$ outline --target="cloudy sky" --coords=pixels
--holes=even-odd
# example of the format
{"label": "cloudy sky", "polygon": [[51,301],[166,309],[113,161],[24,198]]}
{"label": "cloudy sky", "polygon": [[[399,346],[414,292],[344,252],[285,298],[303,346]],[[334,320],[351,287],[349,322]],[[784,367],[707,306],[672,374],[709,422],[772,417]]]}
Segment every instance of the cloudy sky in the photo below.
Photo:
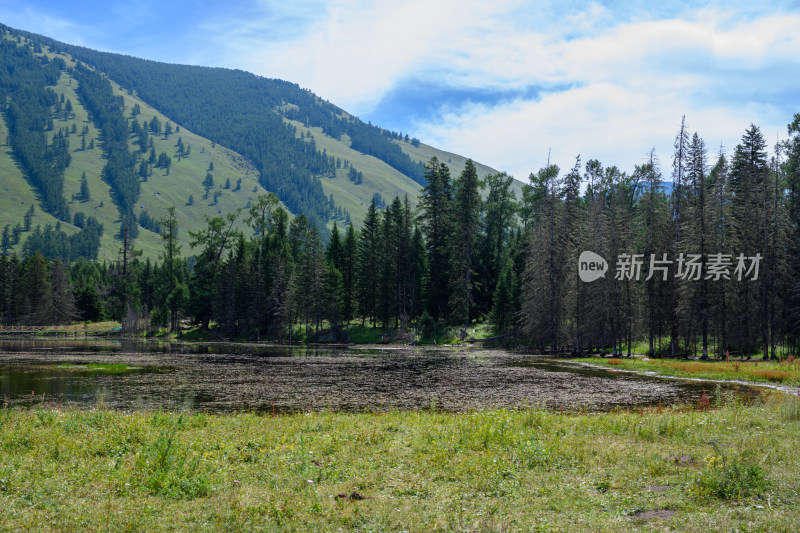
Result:
{"label": "cloudy sky", "polygon": [[169,2],[149,0],[87,1],[0,0],[0,21],[10,26],[44,34],[66,42],[158,60],[244,69],[260,75],[293,81],[373,124],[409,134],[442,149],[463,154],[524,180],[545,164],[548,156],[564,169],[571,167],[577,154],[630,172],[654,147],[664,167],[670,165],[673,139],[684,114],[690,130],[699,132],[713,153],[721,146],[731,151],[750,122],[760,126],[770,144],[786,134],[786,125],[800,108],[800,2],[773,1],[763,8],[752,2],[668,2],[655,8],[650,1],[623,1],[405,0],[400,2],[256,0]]}

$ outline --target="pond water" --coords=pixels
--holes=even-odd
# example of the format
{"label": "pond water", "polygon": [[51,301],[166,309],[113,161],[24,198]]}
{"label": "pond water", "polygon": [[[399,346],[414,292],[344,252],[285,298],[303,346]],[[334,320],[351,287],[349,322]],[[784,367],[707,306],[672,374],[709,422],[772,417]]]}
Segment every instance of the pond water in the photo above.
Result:
{"label": "pond water", "polygon": [[[412,410],[434,408],[447,411],[462,411],[493,408],[513,408],[537,405],[553,409],[608,410],[612,408],[695,403],[704,390],[711,394],[716,384],[664,379],[583,367],[565,362],[549,361],[536,355],[478,348],[424,347],[299,347],[222,343],[172,343],[95,340],[78,341],[0,340],[0,400],[11,406],[33,406],[55,404],[132,409],[190,410],[219,413],[238,411],[289,412],[317,410],[360,411]],[[758,393],[758,389],[727,383],[723,387],[749,399]]]}

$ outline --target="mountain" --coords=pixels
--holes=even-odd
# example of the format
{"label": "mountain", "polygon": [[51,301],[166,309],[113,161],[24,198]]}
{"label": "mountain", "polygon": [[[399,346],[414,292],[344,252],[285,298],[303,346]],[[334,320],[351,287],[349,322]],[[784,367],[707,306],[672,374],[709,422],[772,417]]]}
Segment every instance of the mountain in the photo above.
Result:
{"label": "mountain", "polygon": [[[292,214],[305,214],[326,233],[335,221],[342,225],[350,221],[359,226],[372,198],[388,203],[396,195],[407,195],[414,206],[423,181],[423,163],[435,156],[450,165],[453,175],[460,173],[466,158],[430,147],[414,139],[366,123],[291,82],[260,77],[240,70],[167,64],[70,45],[0,25],[3,70],[0,74],[0,90],[9,102],[0,119],[0,186],[5,194],[0,197],[0,228],[8,227],[16,252],[38,226],[76,235],[89,217],[103,226],[99,256],[115,259],[125,227],[145,254],[153,257],[161,246],[156,222],[171,205],[176,207],[184,253],[189,253],[189,232],[204,227],[204,219],[247,207],[260,194],[273,191]],[[489,167],[477,165],[482,176],[497,172]]]}

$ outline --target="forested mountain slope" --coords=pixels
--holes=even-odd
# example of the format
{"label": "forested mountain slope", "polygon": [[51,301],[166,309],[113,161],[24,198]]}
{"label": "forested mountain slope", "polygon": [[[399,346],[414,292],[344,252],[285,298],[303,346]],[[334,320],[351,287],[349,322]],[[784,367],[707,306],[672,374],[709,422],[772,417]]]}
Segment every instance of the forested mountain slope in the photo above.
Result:
{"label": "forested mountain slope", "polygon": [[[202,228],[205,217],[221,215],[247,206],[260,194],[273,191],[292,214],[304,213],[319,226],[324,237],[333,223],[360,225],[373,197],[379,206],[390,203],[394,196],[407,196],[413,208],[421,188],[423,165],[434,155],[451,166],[454,175],[461,171],[465,158],[437,150],[407,136],[369,125],[296,85],[236,70],[166,64],[69,45],[0,25],[7,46],[4,60],[25,62],[40,105],[41,124],[23,128],[36,131],[39,143],[31,150],[52,164],[55,174],[41,179],[23,163],[7,122],[12,104],[0,118],[2,186],[7,194],[0,198],[0,229],[8,225],[13,249],[19,252],[38,224],[43,232],[48,224],[70,236],[80,230],[74,218],[78,212],[80,225],[91,217],[103,227],[99,253],[101,257],[116,257],[125,226],[148,257],[155,255],[160,245],[157,222],[169,205],[177,207],[183,251],[188,254],[189,232]],[[482,176],[496,171],[478,164]],[[8,97],[12,103],[26,91],[18,91]],[[34,206],[29,225],[22,218]],[[13,92],[14,75],[10,74],[8,91]],[[62,158],[56,158],[57,146],[61,146]]]}
{"label": "forested mountain slope", "polygon": [[[22,253],[26,239],[34,234],[38,225],[43,233],[48,225],[55,229],[57,224],[65,234],[72,235],[80,230],[75,219],[94,217],[103,228],[99,252],[100,258],[115,259],[120,245],[122,217],[113,197],[113,189],[102,174],[109,159],[102,148],[104,137],[95,119],[91,119],[78,92],[79,82],[68,70],[76,64],[72,58],[62,58],[64,65],[51,86],[43,87],[36,93],[39,97],[52,91],[54,100],[49,119],[53,124],[44,124],[40,133],[49,148],[55,137],[63,136],[68,146],[69,162],[62,172],[60,197],[66,209],[54,209],[45,202],[43,196],[29,176],[31,171],[17,156],[7,122],[9,110],[0,117],[0,142],[4,143],[0,155],[0,185],[4,193],[0,198],[0,229],[10,225],[12,236],[18,223],[22,231],[12,249]],[[141,154],[141,160],[148,161],[152,152],[158,159],[162,152],[170,163],[169,169],[148,164],[148,177],[139,176],[140,164],[133,168],[139,191],[129,210],[138,222],[136,246],[154,258],[161,245],[157,222],[170,206],[176,206],[181,229],[179,239],[189,253],[189,231],[198,230],[205,226],[205,218],[243,208],[260,194],[266,194],[266,190],[258,184],[258,172],[245,158],[192,132],[178,126],[141,100],[125,93],[115,84],[111,83],[111,92],[125,104],[121,114],[130,123],[160,124],[161,133],[148,135],[147,152]],[[34,49],[5,39],[1,47],[14,47],[22,53],[27,49],[28,60],[39,62],[49,58],[51,64],[58,58],[46,50],[34,53]],[[139,150],[138,137],[130,134],[127,145],[130,151]],[[203,183],[209,173],[214,183],[206,199]],[[29,224],[24,215],[33,208]],[[184,155],[180,156],[178,142],[184,146]],[[84,176],[88,195],[82,191]],[[164,136],[168,124],[173,133]]]}

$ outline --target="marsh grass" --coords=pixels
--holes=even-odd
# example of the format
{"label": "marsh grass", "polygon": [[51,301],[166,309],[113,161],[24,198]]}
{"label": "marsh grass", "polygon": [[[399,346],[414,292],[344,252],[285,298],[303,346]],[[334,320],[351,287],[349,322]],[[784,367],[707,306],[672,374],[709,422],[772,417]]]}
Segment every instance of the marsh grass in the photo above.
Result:
{"label": "marsh grass", "polygon": [[92,372],[114,374],[120,374],[138,370],[137,368],[120,363],[89,363],[85,365],[68,362],[57,364],[57,368],[71,371]]}
{"label": "marsh grass", "polygon": [[774,361],[687,361],[667,359],[653,359],[635,358],[631,359],[609,358],[595,358],[581,358],[577,361],[586,362],[630,370],[651,371],[674,376],[719,379],[746,380],[777,383],[800,386],[800,361],[793,359],[780,362]]}
{"label": "marsh grass", "polygon": [[245,413],[224,415],[34,409],[6,409],[0,416],[0,530],[92,530],[349,531],[620,531],[642,526],[643,511],[670,510],[647,527],[694,531],[750,529],[753,523],[765,530],[800,531],[800,459],[795,448],[800,439],[798,399],[776,394],[748,406],[710,392],[711,408],[700,412],[693,406],[627,410],[601,414],[559,413],[536,408],[451,414],[434,411],[345,414],[322,412],[271,417]]}

